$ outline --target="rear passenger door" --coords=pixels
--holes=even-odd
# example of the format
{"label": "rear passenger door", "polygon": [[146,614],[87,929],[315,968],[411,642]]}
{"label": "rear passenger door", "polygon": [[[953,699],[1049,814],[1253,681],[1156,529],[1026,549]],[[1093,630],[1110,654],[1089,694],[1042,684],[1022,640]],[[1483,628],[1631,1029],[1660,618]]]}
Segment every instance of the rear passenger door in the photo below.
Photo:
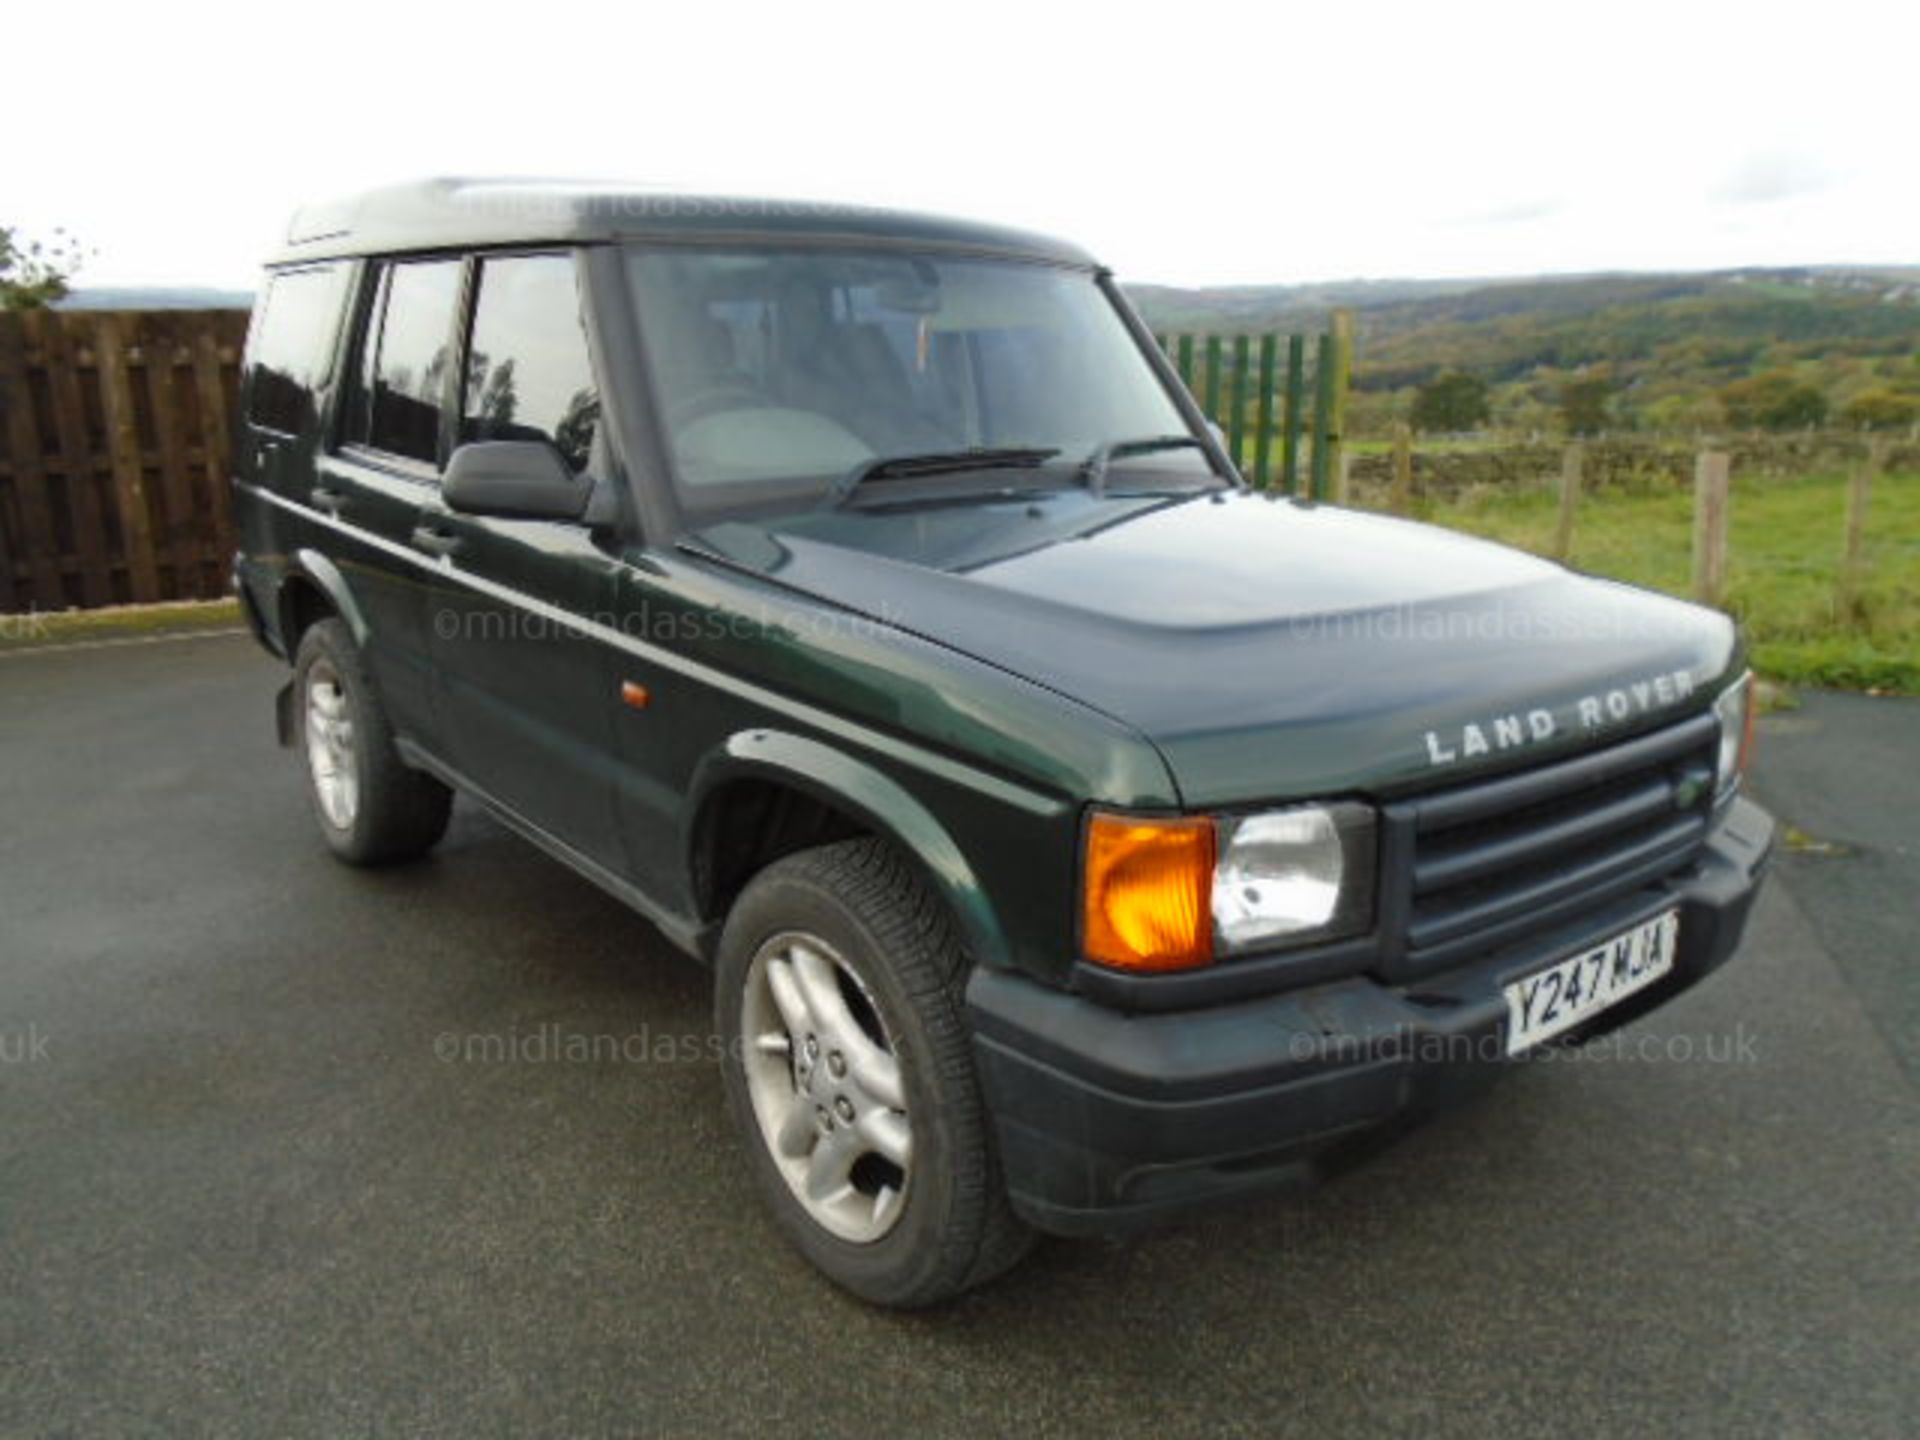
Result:
{"label": "rear passenger door", "polygon": [[319,460],[309,504],[338,520],[339,542],[330,548],[368,625],[366,653],[389,718],[399,735],[433,749],[437,745],[429,622],[433,561],[416,546],[423,509],[435,500],[454,388],[454,366],[464,274],[460,260],[434,259],[382,261],[371,270],[363,296],[357,366],[340,421],[339,443]]}
{"label": "rear passenger door", "polygon": [[[569,617],[608,624],[616,585],[618,543],[609,526],[457,514],[437,504],[422,522],[445,550],[430,625],[438,678],[443,759],[461,775],[541,832],[618,876],[627,869],[616,820],[619,669],[610,646],[567,625]],[[471,262],[468,330],[455,441],[515,440],[550,444],[576,474],[593,474],[603,488],[612,482],[572,253],[486,254]]]}

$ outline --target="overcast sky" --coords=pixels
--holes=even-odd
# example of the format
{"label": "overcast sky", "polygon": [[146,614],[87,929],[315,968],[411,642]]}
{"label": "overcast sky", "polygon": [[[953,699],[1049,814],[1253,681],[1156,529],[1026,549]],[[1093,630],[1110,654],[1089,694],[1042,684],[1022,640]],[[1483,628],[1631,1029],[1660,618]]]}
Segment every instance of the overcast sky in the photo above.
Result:
{"label": "overcast sky", "polygon": [[80,283],[247,285],[297,202],[427,174],[607,175],[719,191],[895,204],[1027,225],[1080,240],[1130,280],[1190,284],[1831,262],[1920,263],[1920,197],[1915,196],[1920,7],[1909,0],[1686,4],[1455,3],[1225,6],[1190,3],[1049,10],[1036,0],[919,6],[681,0],[666,5],[468,2],[444,16],[388,0],[310,8],[192,3],[131,6],[69,0],[9,17],[0,221],[39,235],[63,224],[97,251]]}

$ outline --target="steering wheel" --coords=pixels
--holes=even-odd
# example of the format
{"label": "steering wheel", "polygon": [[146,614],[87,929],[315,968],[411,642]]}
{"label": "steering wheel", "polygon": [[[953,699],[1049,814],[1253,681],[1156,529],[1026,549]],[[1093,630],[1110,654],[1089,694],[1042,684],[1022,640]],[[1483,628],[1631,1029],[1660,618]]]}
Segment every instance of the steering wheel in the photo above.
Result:
{"label": "steering wheel", "polygon": [[767,403],[765,397],[742,382],[735,381],[724,383],[681,400],[668,407],[667,419],[671,427],[678,429],[709,415],[732,409],[761,408]]}

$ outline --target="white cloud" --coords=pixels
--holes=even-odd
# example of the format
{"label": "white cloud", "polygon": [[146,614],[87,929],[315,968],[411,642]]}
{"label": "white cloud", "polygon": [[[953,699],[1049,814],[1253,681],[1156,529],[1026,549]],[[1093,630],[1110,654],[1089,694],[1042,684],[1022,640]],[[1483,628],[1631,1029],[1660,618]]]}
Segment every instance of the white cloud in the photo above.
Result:
{"label": "white cloud", "polygon": [[1826,189],[1838,177],[1818,156],[1782,149],[1774,149],[1750,154],[1742,159],[1711,192],[1714,199],[1733,205],[1766,204]]}
{"label": "white cloud", "polygon": [[1494,205],[1489,208],[1457,216],[1450,223],[1469,227],[1517,225],[1529,224],[1550,218],[1562,210],[1564,201],[1557,197],[1536,197],[1519,199]]}
{"label": "white cloud", "polygon": [[[323,14],[200,1],[153,8],[72,0],[13,20],[9,48],[39,61],[9,70],[10,113],[51,117],[44,141],[12,142],[0,164],[0,220],[43,232],[63,223],[99,250],[89,281],[246,284],[297,202],[412,175],[459,173],[624,175],[734,193],[762,191],[938,209],[1057,231],[1087,244],[1128,278],[1193,283],[1834,260],[1915,261],[1920,214],[1910,185],[1908,69],[1920,43],[1920,9],[1830,0],[1816,18],[1779,3],[1679,5],[1630,0],[1588,10],[1495,1],[1317,10],[1195,3],[1130,18],[997,0],[935,10],[880,3],[620,8],[552,0],[532,9],[463,11],[461,20],[374,0],[341,0]],[[1729,200],[1769,193],[1769,226],[1731,226]],[[89,83],[75,90],[72,61],[85,57]],[[1838,177],[1809,201],[1809,177]]]}

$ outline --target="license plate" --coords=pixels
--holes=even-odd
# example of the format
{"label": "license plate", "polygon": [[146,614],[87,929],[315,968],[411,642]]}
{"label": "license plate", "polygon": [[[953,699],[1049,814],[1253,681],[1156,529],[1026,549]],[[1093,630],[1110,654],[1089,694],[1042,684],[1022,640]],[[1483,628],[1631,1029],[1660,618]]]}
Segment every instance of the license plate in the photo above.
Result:
{"label": "license plate", "polygon": [[1587,950],[1532,973],[1504,988],[1509,1015],[1507,1054],[1516,1055],[1575,1026],[1661,978],[1672,970],[1679,925],[1678,911],[1669,911]]}

